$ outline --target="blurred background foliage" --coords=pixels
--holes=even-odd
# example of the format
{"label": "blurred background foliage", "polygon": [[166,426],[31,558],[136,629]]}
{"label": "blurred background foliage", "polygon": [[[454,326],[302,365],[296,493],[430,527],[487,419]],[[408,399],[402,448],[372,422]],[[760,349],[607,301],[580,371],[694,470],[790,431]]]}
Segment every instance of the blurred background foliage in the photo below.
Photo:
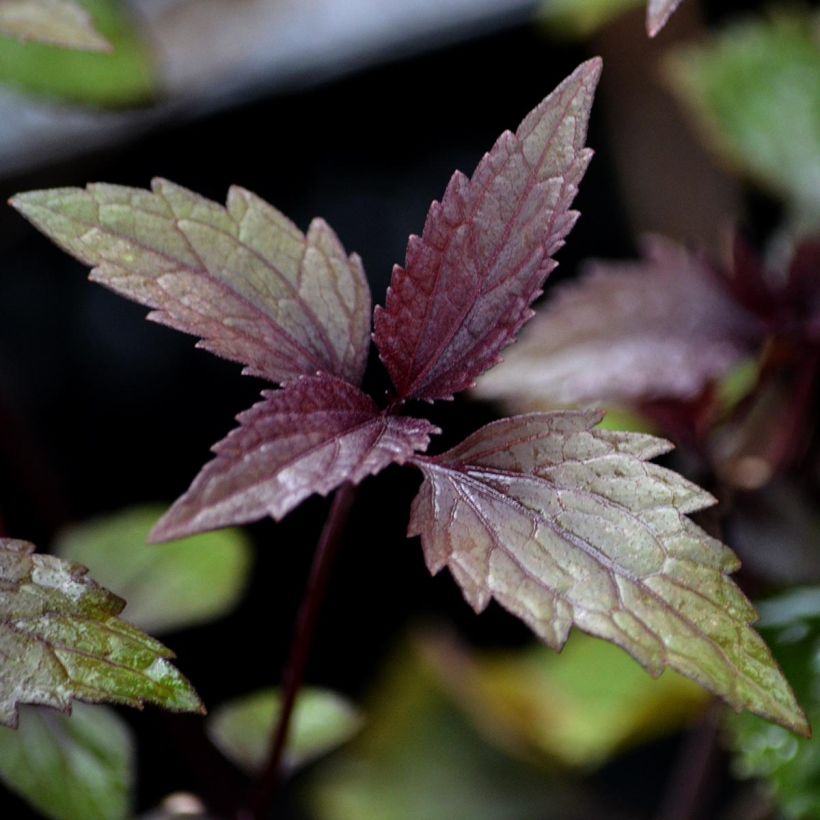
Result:
{"label": "blurred background foliage", "polygon": [[[382,299],[391,268],[456,166],[468,172],[490,144],[588,54],[603,54],[605,69],[590,140],[597,153],[577,201],[582,214],[553,279],[568,280],[586,257],[633,259],[642,233],[660,232],[731,270],[730,235],[739,230],[759,255],[773,288],[799,243],[816,239],[820,217],[820,13],[809,3],[685,0],[662,33],[647,40],[640,0],[132,0],[81,0],[97,33],[113,50],[82,52],[0,38],[0,174],[4,192],[101,180],[143,186],[160,174],[219,200],[232,181],[255,190],[301,223],[320,213],[363,258],[377,302]],[[254,397],[260,385],[193,349],[190,341],[142,322],[142,311],[84,283],[81,270],[7,211],[0,218],[4,263],[0,281],[0,528],[90,567],[95,578],[129,601],[124,617],[166,639],[213,712],[207,719],[79,706],[71,717],[26,708],[17,734],[0,728],[0,813],[17,818],[225,817],[248,786],[280,699],[275,688],[325,501],[315,498],[279,525],[269,522],[153,548],[143,542],[164,504],[180,493],[239,408]],[[559,657],[494,607],[475,620],[448,579],[431,580],[397,510],[414,492],[415,478],[399,475],[365,488],[337,571],[308,678],[289,755],[291,776],[274,816],[326,820],[492,820],[817,818],[820,814],[820,747],[749,715],[728,715],[696,686],[669,673],[654,681],[616,647],[576,634]],[[779,331],[694,400],[640,401],[612,408],[607,426],[650,430],[675,440],[674,466],[709,488],[722,502],[700,522],[728,541],[744,560],[739,582],[761,603],[761,628],[813,722],[820,719],[820,590],[798,585],[820,581],[820,450],[816,435],[820,362],[816,337]],[[454,440],[495,416],[500,408],[465,399],[434,411]]]}

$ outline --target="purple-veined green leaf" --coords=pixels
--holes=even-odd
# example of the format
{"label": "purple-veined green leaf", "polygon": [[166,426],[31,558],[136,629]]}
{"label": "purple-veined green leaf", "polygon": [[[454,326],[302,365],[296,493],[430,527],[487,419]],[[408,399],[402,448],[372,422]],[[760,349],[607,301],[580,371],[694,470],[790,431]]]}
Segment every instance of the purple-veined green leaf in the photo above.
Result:
{"label": "purple-veined green leaf", "polygon": [[203,711],[202,704],[188,682],[169,662],[173,652],[117,617],[126,604],[88,577],[86,568],[50,556],[34,554],[34,546],[25,542],[0,538],[0,724],[16,726],[18,703],[44,704],[69,712],[72,698],[94,703],[107,701],[140,707],[147,701],[175,711]]}
{"label": "purple-veined green leaf", "polygon": [[552,258],[579,215],[569,209],[592,153],[585,145],[588,118],[602,63],[598,58],[584,63],[522,121],[515,134],[504,132],[489,153],[483,157],[471,179],[456,171],[440,202],[432,203],[421,237],[411,236],[404,268],[395,266],[385,307],[375,309],[375,342],[400,398],[445,399],[470,386],[477,376],[499,361],[499,352],[513,341],[519,329],[533,315],[529,305],[541,291],[544,280],[557,263]]}
{"label": "purple-veined green leaf", "polygon": [[763,336],[763,328],[752,316],[735,304],[704,261],[671,241],[655,236],[644,241],[644,259],[639,262],[593,262],[580,280],[564,286],[526,328],[519,343],[507,353],[506,360],[483,376],[476,385],[477,396],[500,400],[518,412],[558,405],[599,401],[620,404],[659,398],[692,399],[711,381],[722,376],[756,349]]}
{"label": "purple-veined green leaf", "polygon": [[213,448],[217,457],[204,467],[186,494],[179,499],[158,524],[151,535],[154,540],[168,540],[219,527],[250,522],[269,515],[279,520],[312,493],[327,494],[346,481],[356,483],[394,463],[403,463],[416,451],[425,450],[435,427],[425,420],[382,414],[369,396],[344,381],[325,376],[300,379],[277,391],[263,391],[264,400],[238,416],[241,425]]}
{"label": "purple-veined green leaf", "polygon": [[244,372],[278,382],[323,371],[357,384],[362,378],[370,342],[370,293],[358,255],[348,256],[332,229],[321,219],[313,220],[306,236],[281,213],[250,192],[233,186],[224,207],[164,180],[154,180],[151,191],[104,184],[30,192],[14,196],[12,205],[64,249],[93,268],[91,278],[152,309],[151,319],[202,338],[198,346],[246,366]]}
{"label": "purple-veined green leaf", "polygon": [[656,36],[665,25],[678,6],[681,4],[682,0],[648,0],[647,15],[646,21],[647,31],[650,37]]}
{"label": "purple-veined green leaf", "polygon": [[127,725],[113,710],[103,706],[75,703],[70,716],[47,709],[29,706],[21,707],[19,725],[16,731],[0,726],[0,780],[51,820],[127,820],[133,817],[131,802],[135,775],[134,740]]}
{"label": "purple-veined green leaf", "polygon": [[82,51],[111,51],[111,45],[94,27],[92,19],[86,10],[71,0],[3,0],[0,4],[0,34],[13,37],[24,41],[33,41]]}
{"label": "purple-veined green leaf", "polygon": [[646,435],[592,429],[601,417],[600,413],[558,412],[514,417],[489,424],[440,457],[413,459],[426,478],[412,508],[409,535],[421,535],[427,565],[433,574],[448,565],[469,603],[480,612],[493,598],[528,624],[548,645],[560,650],[573,626],[622,646],[656,676],[669,666],[723,697],[737,709],[748,709],[806,735],[809,727],[789,687],[760,636],[748,625],[757,618],[752,606],[728,576],[739,564],[729,548],[707,535],[686,516],[715,502],[709,494],[667,469],[645,461],[670,449],[668,442]]}

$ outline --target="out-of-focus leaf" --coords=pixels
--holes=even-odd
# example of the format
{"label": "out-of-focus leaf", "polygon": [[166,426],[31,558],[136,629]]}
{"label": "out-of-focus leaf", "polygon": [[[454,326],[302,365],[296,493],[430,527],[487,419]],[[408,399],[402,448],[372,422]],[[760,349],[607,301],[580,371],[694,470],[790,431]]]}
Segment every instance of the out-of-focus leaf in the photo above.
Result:
{"label": "out-of-focus leaf", "polygon": [[356,483],[394,463],[404,463],[415,450],[425,450],[436,427],[424,420],[382,414],[371,398],[346,382],[324,376],[293,381],[280,391],[264,391],[264,400],[237,417],[241,425],[213,448],[218,456],[204,467],[191,486],[160,521],[151,535],[156,540],[167,540],[218,527],[253,521],[269,515],[278,520],[312,493],[326,494],[347,481]]}
{"label": "out-of-focus leaf", "polygon": [[671,449],[668,442],[645,435],[592,429],[602,416],[595,413],[559,412],[513,417],[485,426],[443,455],[413,459],[426,477],[412,508],[409,535],[421,535],[427,565],[433,574],[448,566],[473,609],[481,612],[493,598],[530,626],[550,647],[561,649],[573,625],[622,646],[657,677],[668,666],[722,696],[737,709],[748,709],[804,734],[810,731],[789,687],[759,635],[749,625],[756,617],[753,607],[727,575],[739,566],[731,551],[695,525],[686,515],[715,503],[709,494],[671,471],[645,461]]}
{"label": "out-of-focus leaf", "polygon": [[696,47],[688,47],[673,56],[670,73],[676,89],[698,118],[711,142],[735,166],[788,200],[801,218],[816,226],[820,220],[820,36],[813,20],[795,16],[780,16],[769,22],[750,22],[730,27],[718,38]]}
{"label": "out-of-focus leaf", "polygon": [[53,551],[63,558],[89,567],[98,583],[115,591],[129,603],[123,619],[153,634],[189,627],[213,620],[230,611],[240,598],[250,570],[251,552],[246,538],[237,530],[223,530],[194,537],[160,547],[145,545],[150,531],[164,510],[160,507],[139,507],[71,528],[60,537]]}
{"label": "out-of-focus leaf", "polygon": [[91,702],[111,701],[141,708],[147,701],[175,711],[203,711],[202,704],[186,679],[167,661],[174,654],[161,644],[117,617],[126,603],[89,579],[86,568],[46,555],[34,554],[34,547],[26,542],[0,539],[0,723],[13,727],[17,725],[17,706],[24,703],[43,704],[69,712],[73,698]]}
{"label": "out-of-focus leaf", "polygon": [[647,30],[650,37],[655,37],[665,25],[673,13],[683,0],[648,0],[646,24]]}
{"label": "out-of-focus leaf", "polygon": [[[209,737],[226,756],[250,774],[263,767],[269,749],[273,728],[281,707],[281,694],[278,690],[268,689],[251,694],[222,705],[212,713],[206,725]],[[361,729],[362,719],[358,711],[344,698],[331,691],[314,688],[305,688],[300,691],[294,710],[285,758],[288,769],[296,768],[317,758],[348,741]]]}
{"label": "out-of-focus leaf", "polygon": [[480,656],[473,661],[475,689],[479,695],[477,705],[486,720],[490,714],[500,722],[512,739],[530,752],[545,754],[571,765],[596,766],[627,746],[678,729],[696,715],[709,698],[705,691],[687,679],[667,670],[657,681],[648,676],[617,646],[574,632],[560,656],[545,647]]}
{"label": "out-of-focus leaf", "polygon": [[642,4],[644,0],[542,0],[539,11],[551,32],[560,36],[579,38],[586,38],[621,14]]}
{"label": "out-of-focus leaf", "polygon": [[[751,715],[732,715],[729,721],[729,739],[734,752],[735,769],[741,776],[762,778],[778,807],[780,816],[789,820],[806,820],[820,816],[820,748],[816,740],[800,739],[778,726],[774,726]],[[797,588],[760,605],[761,620],[760,627],[805,707],[810,721],[816,725],[820,724],[820,587]]]}
{"label": "out-of-focus leaf", "polygon": [[363,375],[370,343],[370,292],[358,255],[348,256],[333,231],[322,219],[313,220],[306,236],[280,212],[243,188],[231,187],[226,208],[169,182],[154,179],[151,192],[107,184],[30,192],[13,197],[12,205],[55,242],[84,263],[95,266],[90,278],[153,310],[149,318],[202,338],[198,346],[246,366],[244,372],[278,382],[324,372],[357,384]]}
{"label": "out-of-focus leaf", "polygon": [[523,332],[521,342],[509,351],[504,362],[484,375],[476,385],[477,396],[499,400],[515,411],[526,411],[545,405],[603,402],[609,404],[626,404],[658,398],[692,399],[711,381],[724,375],[759,344],[763,330],[751,316],[734,304],[702,260],[671,241],[652,236],[644,242],[644,259],[638,262],[590,264],[581,280],[564,286]]}
{"label": "out-of-focus leaf", "polygon": [[529,307],[556,263],[552,258],[579,215],[569,209],[592,154],[585,144],[588,118],[601,67],[599,58],[583,64],[523,120],[515,134],[505,132],[479,164],[471,180],[459,171],[454,174],[440,203],[432,203],[421,237],[411,236],[404,268],[395,266],[385,308],[376,309],[374,339],[400,398],[440,399],[471,386],[475,378],[499,360],[499,351],[511,343],[532,312]]}
{"label": "out-of-focus leaf", "polygon": [[[586,794],[573,793],[545,773],[511,759],[485,743],[442,688],[438,674],[415,647],[396,656],[367,707],[368,723],[361,735],[315,772],[308,784],[312,815],[321,820],[516,820],[535,818],[542,820],[583,820],[601,815]],[[607,813],[608,820],[618,820],[617,809]]]}
{"label": "out-of-focus leaf", "polygon": [[89,15],[99,36],[110,44],[111,53],[85,53],[32,42],[24,43],[5,38],[0,41],[0,82],[11,84],[23,91],[83,104],[106,106],[123,106],[143,104],[150,101],[155,93],[156,79],[150,50],[131,23],[121,3],[110,0],[81,0],[77,4]]}
{"label": "out-of-focus leaf", "polygon": [[45,816],[54,820],[125,820],[131,816],[131,793],[134,777],[133,740],[127,726],[112,710],[102,706],[75,704],[71,717],[45,709],[23,706],[17,731],[0,727],[0,778],[7,787],[20,795]]}
{"label": "out-of-focus leaf", "polygon": [[4,0],[0,5],[0,34],[13,37],[25,41],[34,41],[77,50],[92,51],[109,51],[112,47],[94,28],[92,19],[86,10],[71,0]]}

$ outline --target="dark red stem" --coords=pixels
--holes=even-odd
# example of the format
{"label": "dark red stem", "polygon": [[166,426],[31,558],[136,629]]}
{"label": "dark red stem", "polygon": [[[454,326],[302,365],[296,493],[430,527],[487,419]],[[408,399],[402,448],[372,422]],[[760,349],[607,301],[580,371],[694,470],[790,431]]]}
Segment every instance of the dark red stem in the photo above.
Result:
{"label": "dark red stem", "polygon": [[267,817],[277,790],[282,780],[282,767],[292,715],[298,694],[303,682],[305,669],[310,652],[321,606],[324,599],[334,557],[337,553],[355,495],[355,486],[346,482],[336,493],[316,549],[309,578],[296,623],[289,656],[283,677],[283,695],[281,711],[271,742],[267,761],[257,780],[248,811],[240,814],[240,820],[247,818],[262,820]]}

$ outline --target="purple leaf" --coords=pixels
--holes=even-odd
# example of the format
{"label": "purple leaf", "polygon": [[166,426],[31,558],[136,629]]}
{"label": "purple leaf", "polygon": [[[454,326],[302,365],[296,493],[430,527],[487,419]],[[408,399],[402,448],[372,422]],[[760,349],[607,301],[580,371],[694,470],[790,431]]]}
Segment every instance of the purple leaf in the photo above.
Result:
{"label": "purple leaf", "polygon": [[651,236],[644,241],[644,261],[621,263],[593,262],[579,281],[564,286],[526,329],[519,344],[510,351],[504,362],[481,378],[475,392],[480,397],[499,400],[518,411],[554,405],[600,401],[615,404],[663,398],[693,399],[709,381],[724,375],[735,363],[754,352],[763,336],[763,325],[734,303],[706,263],[669,240]]}
{"label": "purple leaf", "polygon": [[279,520],[312,493],[326,494],[345,482],[356,483],[394,463],[404,463],[415,451],[426,450],[430,435],[439,431],[427,421],[383,414],[368,396],[344,381],[324,376],[297,380],[281,390],[263,392],[264,400],[237,417],[241,425],[213,448],[217,457],[204,467],[189,489],[158,523],[151,536],[154,541],[169,540],[220,527],[253,521],[269,515]]}
{"label": "purple leaf", "polygon": [[154,310],[149,318],[202,338],[198,345],[216,354],[246,365],[244,372],[278,382],[322,371],[358,384],[364,372],[370,343],[370,293],[358,255],[348,257],[332,229],[322,219],[313,220],[306,236],[281,213],[248,191],[235,187],[230,190],[226,208],[164,180],[154,180],[151,192],[108,184],[30,192],[14,197],[11,204],[59,245],[86,264],[95,265],[91,278]]}
{"label": "purple leaf", "polygon": [[532,314],[529,306],[556,264],[551,257],[561,246],[578,215],[569,208],[592,153],[584,147],[589,113],[602,62],[596,59],[583,64],[523,120],[516,133],[505,132],[479,164],[471,180],[456,171],[440,203],[433,202],[421,237],[410,237],[405,267],[395,266],[385,308],[376,308],[374,339],[400,397],[431,400],[447,397],[470,386],[476,377],[499,361],[499,351],[515,340],[516,333]]}
{"label": "purple leaf", "polygon": [[650,37],[655,37],[666,24],[673,13],[683,0],[649,0],[647,10],[646,25],[647,31]]}
{"label": "purple leaf", "polygon": [[421,535],[427,565],[433,574],[448,565],[469,603],[480,612],[493,598],[524,621],[549,645],[560,650],[573,626],[622,646],[657,677],[667,665],[702,684],[741,709],[749,709],[804,734],[809,731],[804,716],[762,639],[748,626],[756,617],[753,607],[727,576],[739,563],[728,548],[705,533],[684,515],[714,503],[710,495],[671,471],[645,461],[670,449],[668,442],[646,435],[594,430],[601,413],[559,412],[515,417],[490,424],[439,457],[414,459],[426,478],[412,507],[409,535]]}

